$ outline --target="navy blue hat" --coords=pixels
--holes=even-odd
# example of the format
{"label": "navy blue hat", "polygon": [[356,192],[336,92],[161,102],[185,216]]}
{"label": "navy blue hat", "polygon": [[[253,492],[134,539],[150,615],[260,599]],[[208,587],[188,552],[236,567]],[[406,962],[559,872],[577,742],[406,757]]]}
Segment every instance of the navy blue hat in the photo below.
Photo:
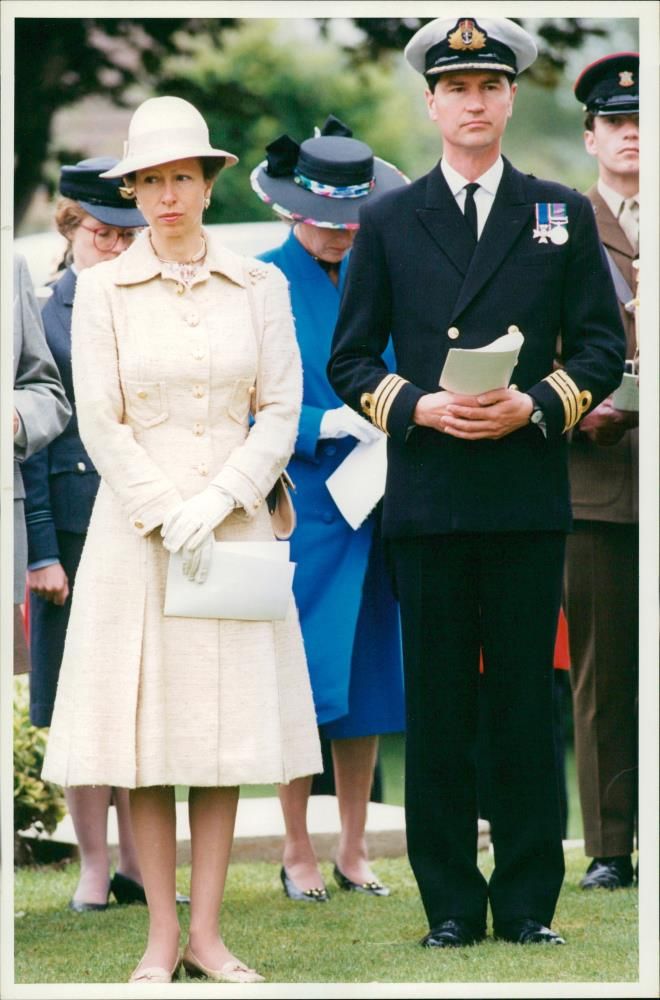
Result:
{"label": "navy blue hat", "polygon": [[255,167],[250,178],[254,192],[279,215],[285,218],[324,228],[355,229],[359,227],[359,209],[363,203],[386,191],[409,183],[408,178],[393,165],[375,156],[367,144],[352,138],[352,129],[330,114],[323,127],[315,136],[303,141],[300,145],[287,135],[281,135],[266,147],[267,158]]}
{"label": "navy blue hat", "polygon": [[60,194],[75,200],[92,216],[100,222],[117,227],[142,227],[148,224],[133,202],[120,194],[122,179],[104,179],[98,175],[111,168],[119,161],[108,157],[96,157],[82,160],[74,165],[65,165],[61,167],[59,187]]}
{"label": "navy blue hat", "polygon": [[577,99],[583,103],[585,111],[597,116],[610,115],[635,114],[639,112],[639,54],[635,52],[620,52],[598,59],[583,70],[574,86],[574,92]]}

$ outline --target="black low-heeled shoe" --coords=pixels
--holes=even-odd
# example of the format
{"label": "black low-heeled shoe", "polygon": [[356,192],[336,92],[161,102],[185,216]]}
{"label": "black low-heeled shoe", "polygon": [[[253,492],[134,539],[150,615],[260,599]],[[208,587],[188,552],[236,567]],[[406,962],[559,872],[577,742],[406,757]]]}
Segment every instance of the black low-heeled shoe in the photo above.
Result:
{"label": "black low-heeled shoe", "polygon": [[388,896],[390,893],[390,889],[375,880],[360,884],[352,881],[341,872],[335,863],[333,871],[334,878],[341,889],[348,891],[355,891],[377,896]]}
{"label": "black low-heeled shoe", "polygon": [[[144,888],[141,884],[119,872],[115,872],[110,884],[110,890],[113,894],[118,904],[122,905],[135,904],[142,904],[146,905],[146,896]],[[176,892],[175,903],[184,904],[189,904],[190,900],[188,896]]]}
{"label": "black low-heeled shoe", "polygon": [[288,876],[284,867],[281,867],[280,876],[285,894],[291,899],[295,901],[318,902],[327,902],[330,897],[326,886],[304,890],[299,889]]}
{"label": "black low-heeled shoe", "polygon": [[108,887],[108,890],[106,902],[102,903],[96,903],[80,901],[73,898],[69,901],[68,908],[75,913],[81,913],[97,911],[105,911],[108,907],[110,894],[112,886],[111,882]]}

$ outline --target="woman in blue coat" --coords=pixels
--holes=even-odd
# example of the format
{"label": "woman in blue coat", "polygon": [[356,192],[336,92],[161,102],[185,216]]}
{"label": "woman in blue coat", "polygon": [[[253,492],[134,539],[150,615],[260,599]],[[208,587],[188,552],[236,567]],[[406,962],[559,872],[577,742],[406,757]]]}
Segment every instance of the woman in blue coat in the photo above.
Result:
{"label": "woman in blue coat", "polygon": [[[30,712],[32,724],[43,728],[50,725],[71,602],[70,597],[100,479],[83,445],[78,432],[71,369],[71,321],[77,274],[83,269],[117,256],[131,243],[146,220],[119,194],[119,182],[98,177],[117,162],[113,159],[95,157],[61,169],[59,199],[56,209],[56,225],[68,243],[65,261],[68,265],[54,285],[42,312],[47,341],[60,373],[73,414],[64,432],[23,464],[28,552],[28,584],[30,588]],[[111,888],[118,902],[145,901],[130,822],[127,790],[96,786],[79,786],[66,789],[67,806],[73,822],[80,853],[81,877],[69,907],[77,912],[106,909]],[[119,836],[119,869],[110,882],[107,836],[108,808],[112,802],[116,807]]]}
{"label": "woman in blue coat", "polygon": [[[375,441],[381,433],[340,401],[327,381],[326,366],[361,203],[407,181],[395,167],[373,157],[370,147],[351,138],[351,131],[330,115],[320,134],[298,145],[286,135],[267,146],[268,158],[251,173],[252,188],[278,215],[294,224],[283,245],[260,256],[279,267],[288,279],[304,373],[303,404],[297,441],[289,472],[296,487],[297,528],[291,540],[292,558],[297,564],[294,586],[321,735],[331,741],[335,784],[342,826],[333,875],[340,887],[381,895],[389,894],[370,869],[365,838],[366,817],[380,734],[404,730],[403,686],[398,611],[385,569],[376,509],[356,531],[345,521],[326,487],[326,480],[360,441]],[[327,901],[328,895],[309,836],[306,815],[312,778],[300,778],[279,789],[286,831],[281,879],[287,896],[296,900]]]}

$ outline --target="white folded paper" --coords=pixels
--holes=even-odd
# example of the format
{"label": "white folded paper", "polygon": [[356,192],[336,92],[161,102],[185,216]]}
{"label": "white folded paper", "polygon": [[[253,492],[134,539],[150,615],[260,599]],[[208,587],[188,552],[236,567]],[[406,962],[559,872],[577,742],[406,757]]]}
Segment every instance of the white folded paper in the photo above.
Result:
{"label": "white folded paper", "polygon": [[622,411],[639,411],[639,375],[625,372],[621,384],[615,391],[612,396],[612,402],[615,408]]}
{"label": "white folded paper", "polygon": [[387,448],[386,435],[382,434],[377,440],[370,442],[359,442],[344,460],[326,480],[326,485],[336,505],[344,518],[354,530],[358,529],[384,495],[387,466]]}
{"label": "white folded paper", "polygon": [[454,393],[468,395],[477,395],[495,389],[504,388],[508,386],[524,340],[523,334],[518,331],[505,334],[484,347],[470,349],[450,348],[439,381],[440,388]]}
{"label": "white folded paper", "polygon": [[168,570],[164,612],[165,616],[265,621],[285,619],[289,603],[295,566],[289,559],[290,549],[288,541],[267,542],[215,542],[210,570],[207,578],[202,584],[189,580],[182,572],[182,552],[171,553]]}

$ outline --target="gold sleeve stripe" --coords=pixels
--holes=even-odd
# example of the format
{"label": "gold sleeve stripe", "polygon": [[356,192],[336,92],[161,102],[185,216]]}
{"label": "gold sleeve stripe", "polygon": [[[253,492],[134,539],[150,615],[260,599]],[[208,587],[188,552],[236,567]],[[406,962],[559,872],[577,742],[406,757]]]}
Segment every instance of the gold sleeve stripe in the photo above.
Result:
{"label": "gold sleeve stripe", "polygon": [[383,378],[373,393],[363,393],[360,400],[362,410],[375,426],[387,433],[387,420],[392,405],[396,397],[403,386],[408,384],[406,380],[395,374],[390,373]]}
{"label": "gold sleeve stripe", "polygon": [[387,419],[391,405],[399,391],[401,385],[405,383],[398,376],[393,376],[386,385],[381,384],[376,390],[375,422],[382,430],[387,431]]}
{"label": "gold sleeve stripe", "polygon": [[587,390],[581,391],[565,370],[561,369],[550,374],[545,380],[559,396],[563,405],[565,418],[564,433],[574,427],[589,408],[592,401],[592,394]]}

